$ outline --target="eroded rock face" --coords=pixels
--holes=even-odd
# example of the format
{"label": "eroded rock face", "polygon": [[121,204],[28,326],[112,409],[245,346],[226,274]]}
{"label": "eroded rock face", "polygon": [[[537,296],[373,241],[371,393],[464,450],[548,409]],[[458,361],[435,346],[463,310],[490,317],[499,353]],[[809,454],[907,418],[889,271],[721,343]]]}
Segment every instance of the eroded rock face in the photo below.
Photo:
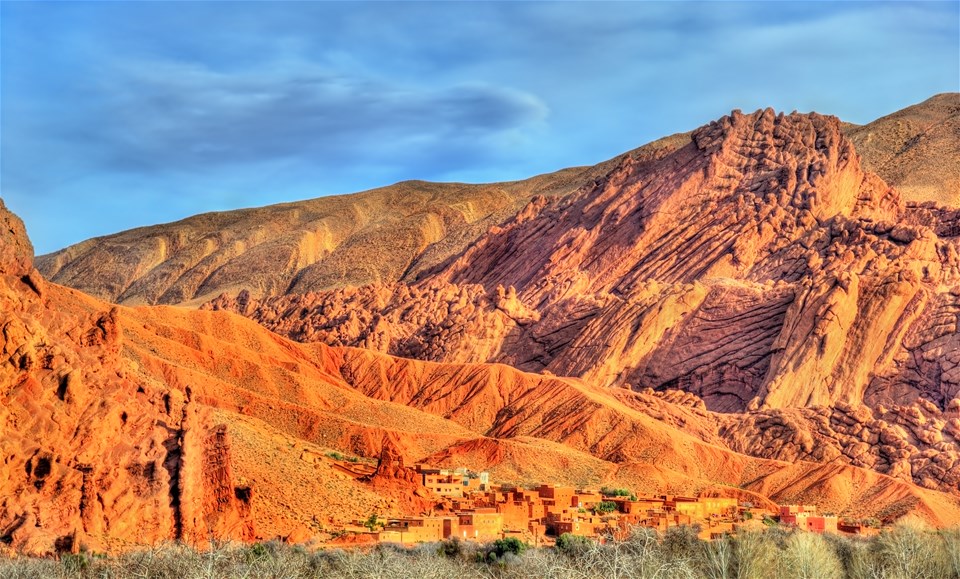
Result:
{"label": "eroded rock face", "polygon": [[[458,258],[412,285],[375,286],[268,300],[253,307],[247,299],[241,311],[272,329],[300,340],[359,346],[426,360],[503,362],[528,370],[580,377],[601,384],[660,388],[681,387],[702,397],[712,410],[737,411],[753,405],[779,407],[862,402],[873,375],[893,362],[891,350],[931,297],[957,281],[956,238],[938,235],[953,231],[942,209],[905,208],[894,190],[860,168],[856,153],[835,119],[818,115],[777,115],[769,110],[747,115],[736,113],[694,132],[691,143],[661,158],[640,162],[628,157],[608,175],[563,200],[536,199],[506,225],[494,228]],[[240,310],[225,296],[210,307]]]}
{"label": "eroded rock face", "polygon": [[21,276],[27,275],[33,269],[33,248],[27,236],[22,220],[8,210],[0,198],[0,275]]}
{"label": "eroded rock face", "polygon": [[[237,512],[229,468],[229,445],[208,441],[212,427],[206,409],[189,404],[182,391],[141,382],[131,374],[121,355],[125,340],[116,308],[71,291],[68,303],[51,304],[35,290],[40,278],[31,271],[32,250],[19,220],[0,205],[3,236],[0,252],[0,453],[4,457],[0,486],[0,541],[22,552],[41,554],[87,548],[101,550],[122,545],[181,539],[200,543],[210,538],[249,539],[252,522]],[[206,471],[212,462],[219,463],[214,472]]]}
{"label": "eroded rock face", "polygon": [[[861,167],[858,155],[836,119],[819,115],[778,115],[768,110],[745,115],[738,112],[693,132],[690,143],[654,159],[626,158],[608,174],[563,199],[536,198],[510,221],[492,229],[458,257],[421,275],[419,282],[241,302],[224,295],[207,307],[238,310],[273,330],[300,340],[366,347],[391,354],[441,362],[502,362],[522,369],[576,377],[597,385],[686,391],[716,412],[749,412],[743,430],[727,425],[722,436],[737,450],[763,457],[828,461],[832,452],[846,461],[956,492],[954,475],[931,477],[911,466],[935,445],[915,436],[902,456],[836,444],[847,435],[832,426],[819,429],[807,418],[797,423],[795,435],[757,437],[793,408],[886,407],[895,414],[923,399],[943,410],[957,394],[957,298],[960,288],[956,210],[931,205],[904,205],[896,191]],[[834,442],[811,443],[833,435]]]}

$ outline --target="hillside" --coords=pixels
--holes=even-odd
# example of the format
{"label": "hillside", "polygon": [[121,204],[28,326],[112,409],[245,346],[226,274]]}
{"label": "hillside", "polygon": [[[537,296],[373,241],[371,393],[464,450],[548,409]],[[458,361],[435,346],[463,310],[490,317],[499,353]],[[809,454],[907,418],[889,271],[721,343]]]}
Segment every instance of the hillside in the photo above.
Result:
{"label": "hillside", "polygon": [[960,93],[944,93],[862,126],[851,127],[846,132],[863,158],[865,169],[879,174],[884,180],[898,188],[905,200],[918,203],[930,201],[955,207],[960,206]]}
{"label": "hillside", "polygon": [[[351,195],[333,196],[260,208],[199,215],[178,222],[136,229],[87,241],[37,259],[37,267],[47,278],[111,302],[129,305],[152,304],[198,304],[222,293],[246,289],[258,297],[324,290],[342,286],[393,282],[414,277],[417,273],[458,253],[488,229],[512,216],[534,196],[563,196],[605,173],[616,159],[596,166],[567,169],[517,182],[474,185],[410,181]],[[643,158],[658,156],[683,136],[665,138],[626,154]]]}
{"label": "hillside", "polygon": [[244,540],[320,536],[348,520],[375,512],[393,515],[420,511],[426,505],[414,495],[379,485],[341,476],[326,455],[330,449],[375,458],[387,436],[410,459],[490,469],[500,480],[632,485],[639,489],[690,493],[718,486],[761,492],[775,500],[813,502],[858,516],[894,517],[913,511],[939,525],[960,521],[960,499],[855,467],[752,458],[729,449],[723,436],[723,417],[655,394],[605,389],[576,380],[529,374],[502,365],[433,363],[395,358],[366,350],[294,343],[234,314],[165,307],[118,307],[43,280],[31,265],[31,250],[20,222],[0,205],[4,251],[0,257],[0,323],[3,327],[0,422],[1,480],[0,540],[25,553],[46,553],[75,547],[115,550],[175,539],[201,545],[210,538]]}

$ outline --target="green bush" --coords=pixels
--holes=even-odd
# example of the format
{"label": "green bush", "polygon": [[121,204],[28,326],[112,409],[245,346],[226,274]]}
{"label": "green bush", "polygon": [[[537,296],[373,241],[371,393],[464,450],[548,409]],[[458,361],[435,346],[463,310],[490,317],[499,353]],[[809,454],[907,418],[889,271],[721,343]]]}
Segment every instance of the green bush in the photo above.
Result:
{"label": "green bush", "polygon": [[456,536],[440,542],[438,549],[438,553],[444,557],[453,558],[461,556],[464,551],[464,545]]}
{"label": "green bush", "polygon": [[379,520],[378,515],[375,513],[370,515],[363,525],[372,532],[378,529],[383,527],[383,523]]}
{"label": "green bush", "polygon": [[278,543],[266,543],[258,542],[251,545],[246,549],[245,556],[246,560],[251,563],[265,560],[274,556],[280,548]]}
{"label": "green bush", "polygon": [[602,495],[612,497],[630,497],[632,501],[636,499],[635,495],[630,491],[626,489],[618,488],[605,487],[601,487],[600,492]]}
{"label": "green bush", "polygon": [[502,558],[509,553],[518,556],[522,554],[526,549],[527,545],[515,537],[510,537],[494,541],[491,547],[490,553],[496,556],[497,559]]}
{"label": "green bush", "polygon": [[599,503],[594,507],[595,513],[600,514],[611,513],[617,510],[617,506],[615,502],[609,501],[603,501]]}
{"label": "green bush", "polygon": [[555,546],[558,551],[570,556],[575,556],[584,552],[592,546],[592,542],[589,538],[569,533],[564,533],[557,538]]}

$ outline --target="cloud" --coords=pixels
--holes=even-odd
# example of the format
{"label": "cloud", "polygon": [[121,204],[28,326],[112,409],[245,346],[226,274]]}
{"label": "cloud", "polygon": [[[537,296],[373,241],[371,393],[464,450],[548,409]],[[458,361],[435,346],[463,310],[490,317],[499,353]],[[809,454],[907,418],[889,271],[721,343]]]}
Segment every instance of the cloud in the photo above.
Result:
{"label": "cloud", "polygon": [[351,160],[410,161],[447,154],[452,147],[484,156],[493,152],[482,150],[511,132],[530,128],[546,120],[548,107],[534,95],[507,88],[478,83],[436,87],[412,85],[325,69],[308,62],[280,62],[252,70],[222,72],[199,63],[167,61],[124,62],[103,78],[90,110],[68,129],[50,128],[66,141],[84,140],[91,145],[87,153],[96,157],[106,170],[137,171],[192,171],[222,166],[308,157],[315,163],[334,165]]}
{"label": "cloud", "polygon": [[521,178],[567,166],[598,162],[662,135],[694,128],[735,108],[813,109],[863,123],[960,85],[958,3],[663,2],[349,3],[106,3],[0,3],[2,55],[2,191],[5,197],[45,222],[37,246],[49,250],[85,236],[182,217],[190,213],[353,191],[406,179],[495,181]]}

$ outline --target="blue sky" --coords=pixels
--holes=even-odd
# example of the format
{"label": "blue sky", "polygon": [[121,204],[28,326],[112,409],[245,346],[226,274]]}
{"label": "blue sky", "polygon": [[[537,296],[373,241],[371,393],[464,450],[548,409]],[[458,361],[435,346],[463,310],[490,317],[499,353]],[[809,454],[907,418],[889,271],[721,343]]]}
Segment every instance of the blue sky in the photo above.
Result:
{"label": "blue sky", "polygon": [[39,255],[90,237],[206,212],[358,191],[407,179],[484,182],[518,179],[568,166],[593,164],[667,134],[689,130],[736,109],[816,110],[862,124],[938,93],[960,89],[960,2],[763,3],[759,2],[512,3],[0,2],[0,196],[24,219]]}

